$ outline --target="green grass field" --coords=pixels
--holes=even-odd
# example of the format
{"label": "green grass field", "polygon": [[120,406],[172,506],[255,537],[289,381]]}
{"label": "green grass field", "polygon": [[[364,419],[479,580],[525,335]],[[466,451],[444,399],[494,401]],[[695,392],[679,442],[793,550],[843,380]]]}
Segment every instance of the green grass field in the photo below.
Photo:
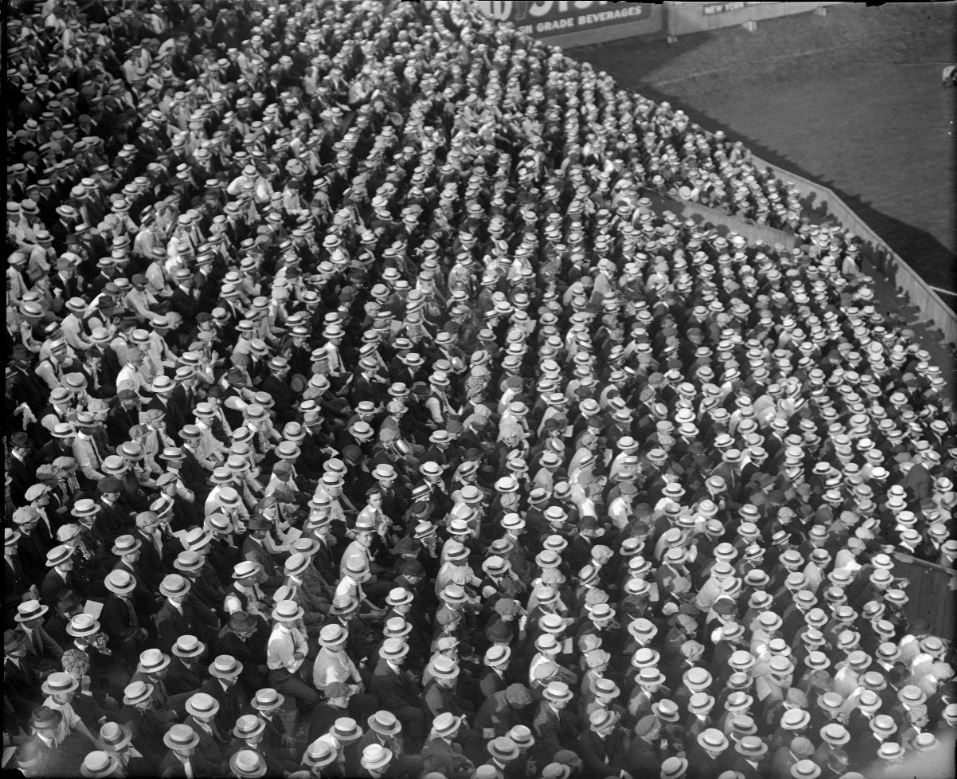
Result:
{"label": "green grass field", "polygon": [[957,3],[898,3],[875,7],[849,3],[829,7],[826,17],[805,14],[761,22],[752,34],[738,27],[684,36],[672,45],[664,40],[636,38],[569,50],[571,55],[611,74],[623,86],[680,107],[702,125],[746,142],[758,156],[831,187],[932,285],[956,291],[957,253],[957,159],[954,142],[957,89],[941,87],[940,73],[945,64],[956,60]]}

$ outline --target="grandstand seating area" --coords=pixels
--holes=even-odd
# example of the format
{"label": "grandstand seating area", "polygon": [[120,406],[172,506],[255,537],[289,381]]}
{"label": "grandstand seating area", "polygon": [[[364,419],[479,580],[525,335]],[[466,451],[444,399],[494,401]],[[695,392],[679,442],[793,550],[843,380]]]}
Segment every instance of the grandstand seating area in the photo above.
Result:
{"label": "grandstand seating area", "polygon": [[[452,2],[66,2],[12,3],[7,28],[7,387],[5,551],[5,744],[31,775],[286,775],[446,776],[813,777],[849,777],[914,758],[947,760],[956,715],[950,638],[908,618],[906,582],[895,577],[896,554],[952,570],[957,438],[945,379],[911,332],[880,313],[853,234],[808,222],[796,189],[754,165],[747,148],[693,123],[680,111],[619,89],[610,77]],[[654,207],[650,196],[663,193],[798,234],[798,248],[757,244]],[[138,628],[106,620],[124,559],[121,538],[147,545],[133,574],[148,586]],[[196,635],[204,652],[189,670],[197,683],[160,697],[150,661],[189,658],[182,636]],[[217,699],[216,735],[190,756],[200,695]],[[406,649],[410,698],[387,692],[380,666]],[[319,677],[339,627],[355,677]],[[239,685],[223,693],[245,619],[253,626]],[[263,601],[254,609],[234,596],[251,562]],[[266,716],[265,690],[283,695],[280,727]],[[129,729],[136,756],[115,745],[115,722]],[[404,748],[381,725],[389,714],[403,721]],[[92,622],[80,612],[90,599],[108,604]],[[257,743],[253,718],[277,732]],[[363,736],[339,733],[347,716]],[[396,608],[409,589],[414,613]],[[53,646],[37,646],[41,623]]]}

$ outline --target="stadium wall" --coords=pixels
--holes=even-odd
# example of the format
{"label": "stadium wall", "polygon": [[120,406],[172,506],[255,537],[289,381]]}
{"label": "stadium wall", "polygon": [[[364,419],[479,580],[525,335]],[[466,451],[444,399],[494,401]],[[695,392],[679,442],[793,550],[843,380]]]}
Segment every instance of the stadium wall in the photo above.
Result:
{"label": "stadium wall", "polygon": [[804,196],[810,198],[814,207],[822,209],[832,216],[845,228],[858,235],[864,243],[864,255],[890,281],[905,292],[913,306],[919,309],[923,318],[927,319],[943,332],[943,341],[957,345],[957,313],[897,253],[832,190],[827,187],[804,178],[752,155],[754,165],[772,170],[777,177],[786,181],[793,181]]}
{"label": "stadium wall", "polygon": [[795,234],[766,225],[758,224],[719,209],[712,208],[696,202],[678,199],[652,191],[644,190],[641,195],[648,198],[659,211],[669,211],[683,219],[691,219],[697,224],[711,225],[724,237],[730,232],[743,236],[752,244],[761,244],[771,247],[779,245],[787,249],[796,248],[802,242]]}
{"label": "stadium wall", "polygon": [[666,25],[668,35],[673,37],[784,16],[811,12],[820,7],[835,4],[832,2],[666,2]]}

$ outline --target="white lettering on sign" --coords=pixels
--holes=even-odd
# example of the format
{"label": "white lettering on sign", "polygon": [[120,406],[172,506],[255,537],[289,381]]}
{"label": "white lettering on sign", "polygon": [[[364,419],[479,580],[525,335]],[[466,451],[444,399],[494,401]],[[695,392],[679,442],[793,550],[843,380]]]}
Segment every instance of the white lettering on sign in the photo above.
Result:
{"label": "white lettering on sign", "polygon": [[576,20],[573,18],[564,18],[566,19],[546,20],[535,25],[535,30],[538,32],[547,32],[574,27]]}
{"label": "white lettering on sign", "polygon": [[[536,0],[532,2],[513,2],[509,0],[474,0],[476,9],[491,19],[502,21],[512,21],[521,31],[544,33],[611,22],[622,19],[646,16],[646,4],[639,3],[611,2],[607,0]],[[580,13],[591,8],[595,13]],[[533,21],[539,19],[538,23],[528,24],[526,20]]]}
{"label": "white lettering on sign", "polygon": [[508,21],[511,17],[513,5],[512,0],[476,0],[475,5],[478,11],[489,18],[500,21]]}
{"label": "white lettering on sign", "polygon": [[725,3],[710,3],[703,6],[702,11],[705,16],[740,10],[748,6],[754,6],[766,4],[768,2],[729,2]]}
{"label": "white lettering on sign", "polygon": [[643,5],[637,5],[627,6],[613,10],[599,12],[592,14],[583,15],[577,18],[577,24],[583,26],[593,24],[599,24],[605,22],[632,17],[642,16],[644,13]]}
{"label": "white lettering on sign", "polygon": [[567,0],[537,0],[529,5],[529,15],[533,17],[542,17],[548,15],[554,11],[558,13],[567,13],[570,9],[583,10],[602,3],[598,0],[574,0],[574,3]]}

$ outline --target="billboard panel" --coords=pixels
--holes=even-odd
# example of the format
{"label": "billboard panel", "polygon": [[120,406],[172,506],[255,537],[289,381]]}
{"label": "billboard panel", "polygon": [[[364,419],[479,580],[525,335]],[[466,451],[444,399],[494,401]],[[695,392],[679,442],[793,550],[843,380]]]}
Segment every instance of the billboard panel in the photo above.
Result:
{"label": "billboard panel", "polygon": [[473,4],[481,13],[493,19],[514,24],[520,30],[552,44],[570,47],[661,31],[664,24],[661,6],[651,3],[611,2],[607,0],[475,0]]}
{"label": "billboard panel", "polygon": [[667,30],[669,35],[676,36],[706,30],[738,25],[748,21],[758,21],[788,15],[810,12],[821,6],[833,4],[826,2],[668,2],[667,7]]}

